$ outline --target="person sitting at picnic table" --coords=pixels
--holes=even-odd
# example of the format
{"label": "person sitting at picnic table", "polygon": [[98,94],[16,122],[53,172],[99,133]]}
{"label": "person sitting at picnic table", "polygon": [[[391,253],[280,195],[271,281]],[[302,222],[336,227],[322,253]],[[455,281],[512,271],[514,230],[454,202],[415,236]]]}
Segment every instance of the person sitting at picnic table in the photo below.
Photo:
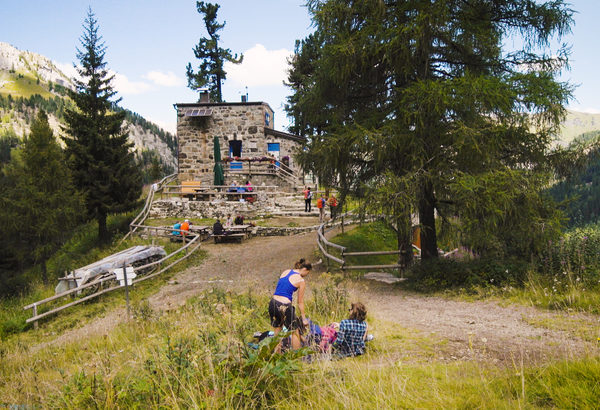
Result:
{"label": "person sitting at picnic table", "polygon": [[228,187],[228,192],[237,192],[237,183],[236,181],[232,181],[232,182],[229,188]]}
{"label": "person sitting at picnic table", "polygon": [[188,219],[185,219],[184,223],[180,225],[182,226],[180,228],[183,236],[187,236],[189,233],[190,227],[190,223]]}
{"label": "person sitting at picnic table", "polygon": [[213,226],[213,235],[226,235],[227,233],[224,229],[219,219],[217,219]]}
{"label": "person sitting at picnic table", "polygon": [[246,182],[246,191],[249,192],[253,192],[253,188],[251,183],[248,179]]}
{"label": "person sitting at picnic table", "polygon": [[231,214],[228,214],[227,217],[225,224],[225,228],[229,228],[233,226],[234,224],[233,218],[232,218]]}
{"label": "person sitting at picnic table", "polygon": [[340,322],[336,340],[333,344],[333,350],[336,355],[340,357],[345,357],[361,355],[365,352],[365,342],[367,335],[367,322],[365,321],[367,313],[365,306],[361,302],[351,303],[349,319],[345,319]]}
{"label": "person sitting at picnic table", "polygon": [[178,221],[177,220],[173,226],[172,236],[180,236],[181,234],[181,232],[179,231],[181,228],[181,223]]}
{"label": "person sitting at picnic table", "polygon": [[235,219],[234,222],[235,225],[243,225],[244,223],[244,217],[240,214],[238,214]]}

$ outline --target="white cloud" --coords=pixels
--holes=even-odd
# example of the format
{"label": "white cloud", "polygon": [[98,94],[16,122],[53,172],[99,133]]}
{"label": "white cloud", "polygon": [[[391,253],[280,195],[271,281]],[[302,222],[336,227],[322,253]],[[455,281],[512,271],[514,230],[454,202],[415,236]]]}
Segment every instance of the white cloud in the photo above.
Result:
{"label": "white cloud", "polygon": [[113,85],[116,90],[119,93],[123,95],[131,95],[144,93],[152,88],[152,86],[146,82],[134,81],[130,81],[125,75],[118,73],[114,73],[112,72],[109,74],[114,75]]}
{"label": "white cloud", "polygon": [[170,71],[168,73],[164,73],[160,71],[150,71],[142,77],[148,80],[159,86],[171,87],[184,86],[185,82],[183,78],[178,77],[177,75]]}
{"label": "white cloud", "polygon": [[244,53],[244,58],[242,63],[238,65],[226,62],[224,68],[227,74],[227,81],[242,86],[257,86],[282,85],[282,82],[287,79],[287,58],[294,54],[290,51],[285,49],[273,50],[268,50],[261,44],[257,44]]}
{"label": "white cloud", "polygon": [[[112,83],[112,85],[119,94],[126,95],[134,95],[143,93],[152,89],[152,85],[146,82],[138,81],[132,81],[125,75],[109,70],[109,75],[114,76]],[[53,63],[66,75],[70,78],[75,78],[82,80],[73,64],[58,63]]]}
{"label": "white cloud", "polygon": [[75,67],[74,67],[72,63],[65,63],[53,62],[59,70],[63,73],[69,78],[79,78],[80,80],[80,77]]}

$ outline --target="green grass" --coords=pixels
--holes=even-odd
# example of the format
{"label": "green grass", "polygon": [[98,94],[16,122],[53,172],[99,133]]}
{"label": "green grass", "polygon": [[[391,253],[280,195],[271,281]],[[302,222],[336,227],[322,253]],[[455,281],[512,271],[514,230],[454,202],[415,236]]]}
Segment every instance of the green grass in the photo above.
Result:
{"label": "green grass", "polygon": [[[396,234],[388,225],[380,221],[364,224],[347,231],[343,234],[340,234],[331,239],[331,242],[341,245],[347,248],[347,252],[366,251],[380,251],[397,250],[397,243]],[[371,265],[394,264],[398,262],[398,255],[372,255],[367,256],[354,256],[346,257],[347,265]],[[339,256],[340,252],[334,248],[330,248],[331,253],[335,256]]]}
{"label": "green grass", "polygon": [[29,74],[25,74],[21,76],[17,73],[15,74],[4,74],[0,80],[1,81],[9,81],[0,88],[0,94],[8,95],[9,94],[15,97],[19,97],[19,96],[27,98],[35,94],[38,94],[45,98],[47,98],[55,96],[47,90],[45,83],[41,82],[37,85],[37,79]]}
{"label": "green grass", "polygon": [[[435,357],[445,348],[445,341],[437,340],[394,324],[368,318],[371,330],[376,336],[365,356],[337,361],[319,360],[308,363],[298,359],[303,354],[281,355],[273,353],[274,343],[267,343],[258,351],[248,349],[246,344],[254,331],[269,329],[266,309],[269,295],[265,292],[235,294],[215,287],[190,300],[178,310],[162,313],[154,311],[143,301],[134,303],[135,320],[119,325],[102,335],[88,336],[79,341],[49,346],[43,350],[31,351],[28,343],[19,343],[0,349],[0,396],[4,402],[55,408],[125,408],[139,406],[150,408],[361,408],[594,408],[600,399],[600,359],[594,356],[572,361],[551,362],[540,366],[521,366],[519,361],[505,367],[469,361],[440,362]],[[334,295],[324,303],[319,296],[308,301],[318,323],[326,323],[331,317],[329,308],[341,312],[347,305],[344,286],[326,278],[322,293]]]}
{"label": "green grass", "polygon": [[[55,278],[63,273],[99,260],[107,256],[136,245],[151,244],[151,240],[144,240],[134,237],[120,244],[117,236],[112,244],[97,247],[97,225],[93,222],[80,227],[77,232],[48,263],[48,268]],[[25,274],[32,282],[31,288],[23,293],[0,301],[0,340],[9,341],[15,339],[15,335],[19,335],[20,340],[35,340],[40,334],[33,330],[33,324],[26,324],[26,319],[32,316],[32,310],[24,311],[22,307],[53,295],[57,280],[52,280],[45,286],[36,276],[38,270],[34,268]],[[40,321],[47,334],[57,333],[80,325],[116,307],[124,306],[125,297],[123,292],[115,291],[83,303],[77,307],[65,310]],[[133,301],[140,300],[155,292],[175,273],[200,262],[206,255],[204,251],[198,251],[190,257],[155,279],[142,282],[134,287],[135,291],[130,294]],[[108,218],[108,227],[113,232],[121,228],[131,219],[131,215],[121,215]],[[182,246],[164,239],[154,243],[163,246],[168,255]],[[38,309],[38,313],[42,313],[69,301],[65,298],[43,305]],[[182,258],[182,253],[169,260],[170,262]]]}

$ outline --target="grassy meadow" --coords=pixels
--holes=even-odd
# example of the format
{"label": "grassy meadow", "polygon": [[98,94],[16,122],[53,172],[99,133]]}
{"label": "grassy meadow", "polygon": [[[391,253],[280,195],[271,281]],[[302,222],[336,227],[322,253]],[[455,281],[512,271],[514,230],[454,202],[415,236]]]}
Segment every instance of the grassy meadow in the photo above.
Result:
{"label": "grassy meadow", "polygon": [[38,79],[32,76],[31,73],[11,73],[5,72],[0,74],[0,84],[3,84],[0,88],[0,94],[9,95],[9,93],[13,97],[21,97],[28,98],[35,94],[38,94],[45,98],[50,98],[54,95],[48,91],[47,84],[38,81]]}
{"label": "grassy meadow", "polygon": [[[37,330],[23,324],[25,316],[20,306],[50,294],[53,288],[37,284],[30,294],[2,302],[0,321],[4,330],[0,351],[0,406],[24,405],[29,407],[74,409],[87,408],[373,408],[595,408],[600,399],[600,357],[592,354],[573,360],[549,361],[539,365],[523,364],[517,356],[512,363],[499,364],[484,361],[439,359],[448,348],[447,341],[369,315],[369,332],[376,335],[364,356],[341,360],[318,355],[307,349],[285,354],[274,353],[278,339],[266,339],[256,349],[250,346],[253,332],[270,330],[267,309],[270,293],[266,289],[237,294],[217,286],[189,299],[178,309],[155,311],[146,300],[175,272],[198,263],[204,255],[198,254],[160,279],[145,282],[132,294],[133,318],[104,331],[79,334],[76,340],[59,339],[62,334],[124,305],[124,296],[119,292],[106,295],[44,321]],[[454,282],[434,291],[445,265],[432,268],[428,277],[417,270],[411,277],[430,280],[430,287],[419,291],[457,299],[491,299],[546,308],[596,313],[594,302],[600,297],[597,287],[590,286],[596,277],[591,259],[582,273],[580,265],[567,263],[570,257],[585,258],[595,252],[592,231],[567,233],[562,244],[563,254],[556,255],[560,271],[554,271],[552,258],[530,267],[518,284],[509,273],[501,278],[500,269],[488,263],[452,265]],[[324,273],[312,286],[306,309],[316,323],[325,324],[345,316],[349,303],[348,284],[354,280],[347,275]],[[362,225],[332,240],[353,250],[393,249],[396,237],[383,223]],[[84,259],[70,259],[69,263],[83,263],[133,245],[129,243],[97,249],[86,243],[86,228],[51,261],[54,270],[67,255],[86,254]],[[569,319],[551,321],[542,317],[528,319],[535,326],[574,332],[586,340],[594,340],[598,324]],[[468,284],[458,279],[467,272],[475,275],[479,281]],[[573,280],[558,287],[554,279],[559,275]],[[38,344],[43,340],[49,342],[41,349]],[[365,259],[359,263],[384,262]],[[9,332],[7,323],[16,323]]]}
{"label": "grassy meadow", "polygon": [[[154,311],[144,300],[134,303],[134,318],[104,334],[87,336],[77,341],[51,344],[43,349],[31,349],[29,343],[14,343],[0,350],[0,396],[6,404],[22,404],[45,408],[121,408],[125,407],[166,408],[384,408],[591,408],[596,405],[600,392],[600,360],[596,357],[550,363],[534,368],[517,364],[502,367],[470,361],[440,362],[432,359],[431,351],[444,348],[443,344],[397,325],[368,318],[371,329],[377,336],[363,357],[335,361],[316,356],[307,350],[285,354],[273,353],[277,340],[263,341],[256,350],[248,346],[253,331],[269,329],[266,294],[233,294],[217,287],[189,300],[180,309],[164,312]],[[323,282],[319,291],[332,297],[309,300],[308,308],[318,323],[327,323],[345,310],[348,302],[343,286],[334,277]]]}

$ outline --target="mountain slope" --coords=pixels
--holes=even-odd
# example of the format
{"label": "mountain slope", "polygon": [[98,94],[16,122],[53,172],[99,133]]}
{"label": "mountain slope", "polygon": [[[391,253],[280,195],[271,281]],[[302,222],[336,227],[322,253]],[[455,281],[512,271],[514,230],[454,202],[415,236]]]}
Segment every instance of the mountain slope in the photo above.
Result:
{"label": "mountain slope", "polygon": [[561,135],[560,139],[563,144],[566,145],[574,140],[579,135],[592,131],[600,130],[600,113],[596,114],[586,113],[569,110],[566,118],[561,125]]}
{"label": "mountain slope", "polygon": [[[69,77],[60,70],[57,65],[47,58],[38,54],[26,51],[21,51],[6,43],[0,42],[0,135],[12,135],[22,138],[29,133],[31,123],[37,111],[42,107],[48,114],[50,124],[56,135],[63,135],[62,126],[64,109],[72,104],[67,95],[66,88],[73,89],[74,85]],[[128,110],[124,109],[126,113],[126,121],[125,126],[129,132],[129,137],[139,156],[144,151],[156,152],[166,168],[172,168],[176,166],[175,151],[175,137],[139,115]]]}

